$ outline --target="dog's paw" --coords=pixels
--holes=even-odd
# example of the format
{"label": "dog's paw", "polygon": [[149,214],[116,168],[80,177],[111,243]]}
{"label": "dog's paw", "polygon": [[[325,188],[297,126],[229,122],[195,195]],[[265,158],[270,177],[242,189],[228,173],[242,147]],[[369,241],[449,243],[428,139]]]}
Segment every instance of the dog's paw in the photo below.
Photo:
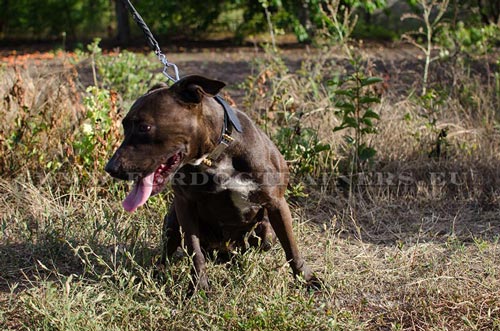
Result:
{"label": "dog's paw", "polygon": [[321,290],[323,288],[323,284],[322,280],[315,275],[312,275],[309,279],[305,281],[305,286],[308,291],[313,291],[313,292]]}
{"label": "dog's paw", "polygon": [[196,293],[200,294],[202,296],[207,296],[207,295],[210,291],[210,285],[209,287],[208,277],[199,277],[201,278],[196,278],[191,282],[187,292],[187,297],[191,297]]}

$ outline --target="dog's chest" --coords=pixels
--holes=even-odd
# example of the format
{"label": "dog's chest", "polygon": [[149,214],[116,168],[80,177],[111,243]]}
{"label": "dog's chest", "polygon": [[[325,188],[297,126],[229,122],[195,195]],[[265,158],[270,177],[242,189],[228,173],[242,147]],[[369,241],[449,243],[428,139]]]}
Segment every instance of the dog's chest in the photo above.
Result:
{"label": "dog's chest", "polygon": [[181,185],[181,190],[188,194],[190,198],[200,201],[210,202],[209,208],[224,205],[232,205],[237,211],[241,218],[246,219],[246,215],[254,213],[260,206],[256,198],[259,194],[260,189],[251,172],[242,172],[234,168],[231,157],[225,157],[209,168],[198,165],[190,165],[186,167],[185,173],[181,176],[184,180],[188,180],[187,185]]}
{"label": "dog's chest", "polygon": [[217,192],[222,192],[227,191],[235,208],[239,210],[240,214],[244,215],[253,209],[252,208],[259,205],[252,200],[252,196],[258,191],[259,187],[252,177],[251,173],[238,172],[233,166],[229,157],[217,164],[212,171],[213,177],[214,175],[215,188]]}
{"label": "dog's chest", "polygon": [[258,185],[254,181],[250,180],[240,179],[236,177],[231,177],[226,181],[221,184],[221,190],[229,190],[231,200],[235,208],[238,209],[241,215],[244,215],[250,211],[254,207],[258,205],[251,200],[251,195],[258,189]]}

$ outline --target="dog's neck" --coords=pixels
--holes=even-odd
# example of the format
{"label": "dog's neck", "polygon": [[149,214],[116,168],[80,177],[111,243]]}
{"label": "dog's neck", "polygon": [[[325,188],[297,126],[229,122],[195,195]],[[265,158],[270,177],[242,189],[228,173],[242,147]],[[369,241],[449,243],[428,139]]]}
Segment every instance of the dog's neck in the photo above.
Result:
{"label": "dog's neck", "polygon": [[209,150],[204,152],[209,152],[216,147],[219,142],[221,138],[221,133],[223,129],[224,123],[224,111],[223,107],[212,98],[207,98],[206,103],[203,103],[202,116],[203,116],[202,123],[206,137],[209,142],[207,146]]}
{"label": "dog's neck", "polygon": [[217,146],[221,143],[224,126],[224,118],[225,114],[223,106],[211,98],[206,98],[201,105],[201,118],[199,118],[198,128],[198,137],[195,138],[198,143],[198,147],[193,156],[193,160],[202,160],[218,147]]}

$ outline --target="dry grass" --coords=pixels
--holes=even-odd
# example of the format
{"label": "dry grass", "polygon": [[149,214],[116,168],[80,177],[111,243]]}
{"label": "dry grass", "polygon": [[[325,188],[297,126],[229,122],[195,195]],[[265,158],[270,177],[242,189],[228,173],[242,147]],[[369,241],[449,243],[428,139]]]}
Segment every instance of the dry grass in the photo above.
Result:
{"label": "dry grass", "polygon": [[52,158],[70,160],[72,156],[70,147],[64,140],[70,141],[71,136],[83,115],[83,108],[77,82],[77,71],[66,63],[60,64],[52,64],[9,67],[2,68],[2,79],[0,83],[0,92],[2,96],[0,114],[4,120],[0,125],[0,152],[2,156],[0,163],[0,170],[3,176],[14,177],[29,170],[36,176]]}
{"label": "dry grass", "polygon": [[[0,184],[0,329],[12,330],[500,330],[499,169],[499,134],[496,124],[498,101],[494,86],[481,79],[481,75],[456,64],[443,64],[438,70],[454,74],[429,77],[436,85],[449,77],[459,82],[439,111],[437,129],[448,127],[446,154],[438,159],[428,157],[437,137],[418,115],[423,111],[411,96],[418,74],[418,65],[405,65],[406,58],[389,60],[383,57],[372,61],[386,65],[392,79],[377,110],[381,115],[378,134],[371,139],[378,152],[377,159],[351,194],[340,184],[336,172],[313,178],[317,185],[305,185],[306,197],[290,197],[301,250],[325,284],[318,292],[308,292],[294,281],[279,245],[265,253],[253,251],[235,255],[230,263],[208,262],[211,291],[186,297],[190,276],[189,258],[178,258],[165,270],[158,270],[154,264],[159,254],[161,219],[167,209],[170,196],[155,198],[133,216],[122,211],[119,202],[125,191],[122,186],[104,180],[101,173],[94,174],[99,180],[82,182],[79,168],[68,166],[56,172],[40,168],[40,155],[62,160],[80,121],[78,104],[82,89],[76,86],[77,94],[69,89],[76,80],[72,69],[42,74],[45,69],[29,70],[5,68],[0,90],[4,99],[4,112],[11,119],[1,125],[2,178]],[[246,100],[256,118],[274,113],[270,133],[283,124],[283,103],[277,103],[273,95],[294,99],[292,112],[307,112],[303,124],[319,129],[321,139],[332,144],[332,159],[315,173],[320,175],[343,158],[341,133],[330,133],[337,120],[331,113],[327,89],[321,84],[326,72],[343,71],[344,63],[320,53],[313,62],[306,63],[307,74],[279,72],[265,60],[258,66],[255,80]],[[45,150],[31,157],[18,144],[10,151],[5,143],[17,128],[14,118],[21,118],[38,128],[41,123],[53,123],[39,133],[30,131],[23,144]],[[408,68],[414,69],[414,80],[404,76],[412,74]],[[15,89],[25,90],[21,100]]]}

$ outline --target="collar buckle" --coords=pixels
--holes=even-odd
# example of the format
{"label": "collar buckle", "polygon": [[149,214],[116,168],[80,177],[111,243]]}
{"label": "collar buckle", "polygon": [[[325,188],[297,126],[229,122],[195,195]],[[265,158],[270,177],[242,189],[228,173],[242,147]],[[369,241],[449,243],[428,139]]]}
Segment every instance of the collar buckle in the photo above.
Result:
{"label": "collar buckle", "polygon": [[215,148],[209,155],[202,160],[202,163],[210,168],[213,164],[213,162],[217,161],[222,153],[229,147],[234,140],[234,138],[227,134],[223,134],[218,145]]}
{"label": "collar buckle", "polygon": [[234,111],[219,95],[214,97],[217,102],[221,105],[224,111],[224,118],[222,130],[218,145],[214,149],[212,152],[201,161],[205,166],[210,167],[212,166],[214,162],[218,160],[223,152],[231,145],[234,139],[231,135],[233,126],[238,132],[242,132],[241,125]]}

